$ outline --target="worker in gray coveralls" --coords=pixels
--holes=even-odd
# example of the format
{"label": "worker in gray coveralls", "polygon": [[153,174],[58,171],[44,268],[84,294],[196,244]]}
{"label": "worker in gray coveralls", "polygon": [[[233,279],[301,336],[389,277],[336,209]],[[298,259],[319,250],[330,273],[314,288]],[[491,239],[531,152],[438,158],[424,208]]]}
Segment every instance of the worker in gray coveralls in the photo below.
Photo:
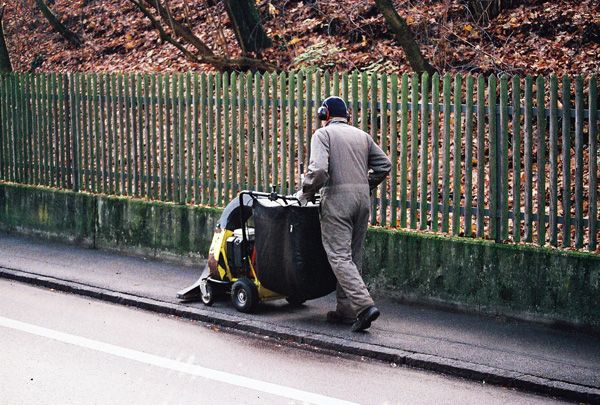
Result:
{"label": "worker in gray coveralls", "polygon": [[337,279],[337,309],[327,313],[327,321],[333,323],[352,324],[352,331],[361,331],[370,327],[371,323],[379,317],[380,313],[369,293],[361,276],[362,250],[368,226],[371,205],[370,192],[383,181],[391,169],[391,162],[379,146],[375,143],[370,135],[348,124],[348,111],[345,103],[341,98],[333,96],[326,99],[318,110],[319,119],[325,124],[314,133],[311,143],[310,163],[302,185],[302,190],[297,194],[302,204],[310,200],[321,190],[321,226],[323,245],[333,271]]}

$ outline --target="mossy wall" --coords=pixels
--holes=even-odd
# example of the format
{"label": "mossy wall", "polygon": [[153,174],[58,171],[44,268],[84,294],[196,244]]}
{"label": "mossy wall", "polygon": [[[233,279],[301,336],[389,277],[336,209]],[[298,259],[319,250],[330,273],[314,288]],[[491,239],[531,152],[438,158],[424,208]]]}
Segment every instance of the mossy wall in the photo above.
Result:
{"label": "mossy wall", "polygon": [[368,283],[377,290],[384,289],[396,295],[407,297],[427,297],[488,313],[522,315],[583,325],[600,327],[600,256],[591,253],[569,252],[553,249],[522,245],[497,244],[491,241],[448,237],[404,231],[373,228],[368,233],[365,252],[364,275]]}
{"label": "mossy wall", "polygon": [[96,247],[126,251],[159,257],[164,257],[170,254],[192,259],[206,256],[211,242],[213,230],[220,215],[220,210],[167,203],[146,201],[127,198],[102,196],[97,199],[98,212],[96,230]]}
{"label": "mossy wall", "polygon": [[11,231],[38,236],[61,241],[65,240],[86,246],[102,248],[160,258],[171,258],[187,262],[205,256],[210,244],[214,227],[221,210],[132,199],[53,190],[47,188],[0,183],[0,230]]}
{"label": "mossy wall", "polygon": [[34,235],[52,239],[64,240],[93,247],[94,241],[96,208],[96,197],[89,194],[52,190],[47,188],[5,184],[0,183],[0,229],[7,231],[16,231],[20,233]]}
{"label": "mossy wall", "polygon": [[[493,242],[377,228],[370,228],[365,246],[364,274],[366,282],[379,294],[388,294],[412,300],[428,300],[482,312],[560,321],[600,329],[600,256],[587,253],[569,252],[531,246],[497,244]],[[126,252],[193,262],[206,255],[220,210],[167,203],[95,195],[28,186],[0,183],[0,229]]]}

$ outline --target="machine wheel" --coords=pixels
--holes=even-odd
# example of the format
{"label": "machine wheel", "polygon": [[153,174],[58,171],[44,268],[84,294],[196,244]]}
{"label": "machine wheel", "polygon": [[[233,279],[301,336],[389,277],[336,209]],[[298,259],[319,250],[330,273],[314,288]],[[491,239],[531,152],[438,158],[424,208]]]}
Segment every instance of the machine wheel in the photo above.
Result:
{"label": "machine wheel", "polygon": [[233,284],[231,292],[231,298],[233,306],[240,312],[248,313],[253,311],[258,302],[258,292],[256,287],[250,279],[246,278],[241,278]]}
{"label": "machine wheel", "polygon": [[212,306],[214,302],[215,297],[214,290],[213,286],[208,282],[205,281],[206,285],[205,283],[206,294],[205,294],[201,292],[201,300],[205,306]]}
{"label": "machine wheel", "polygon": [[296,297],[286,297],[286,300],[290,306],[298,307],[302,305],[306,300]]}

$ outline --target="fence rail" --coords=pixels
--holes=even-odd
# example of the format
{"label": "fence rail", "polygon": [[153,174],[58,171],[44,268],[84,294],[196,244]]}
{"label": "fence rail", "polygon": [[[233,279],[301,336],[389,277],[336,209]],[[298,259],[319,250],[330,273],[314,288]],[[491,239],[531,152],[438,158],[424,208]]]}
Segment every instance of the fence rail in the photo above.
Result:
{"label": "fence rail", "polygon": [[270,184],[278,184],[280,193],[292,193],[298,185],[300,162],[307,163],[311,135],[320,124],[315,118],[315,109],[326,96],[337,93],[350,103],[352,124],[370,133],[395,162],[390,177],[374,193],[371,222],[385,226],[423,230],[509,242],[526,242],[599,252],[598,173],[598,78],[516,77],[382,75],[359,72],[343,73],[300,72],[275,74],[95,74],[5,74],[0,77],[0,180],[87,192],[129,196],[191,204],[223,206],[242,188],[268,189]]}

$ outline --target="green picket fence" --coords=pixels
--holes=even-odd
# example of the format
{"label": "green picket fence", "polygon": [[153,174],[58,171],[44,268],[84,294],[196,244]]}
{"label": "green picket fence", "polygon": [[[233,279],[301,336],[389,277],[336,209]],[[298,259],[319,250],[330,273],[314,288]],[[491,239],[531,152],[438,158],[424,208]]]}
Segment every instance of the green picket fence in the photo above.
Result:
{"label": "green picket fence", "polygon": [[292,193],[298,188],[300,163],[308,164],[311,135],[320,124],[315,117],[316,106],[328,95],[337,94],[349,101],[352,124],[370,133],[395,162],[390,176],[373,195],[372,224],[512,242],[529,242],[597,251],[599,234],[598,201],[598,86],[596,77],[585,78],[503,77],[387,75],[360,72],[328,74],[316,71],[274,74],[80,74],[7,74],[0,76],[0,180],[94,193],[137,197],[186,204],[223,206],[242,189],[268,190],[274,183],[282,193]]}

